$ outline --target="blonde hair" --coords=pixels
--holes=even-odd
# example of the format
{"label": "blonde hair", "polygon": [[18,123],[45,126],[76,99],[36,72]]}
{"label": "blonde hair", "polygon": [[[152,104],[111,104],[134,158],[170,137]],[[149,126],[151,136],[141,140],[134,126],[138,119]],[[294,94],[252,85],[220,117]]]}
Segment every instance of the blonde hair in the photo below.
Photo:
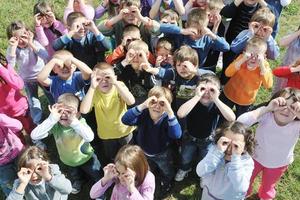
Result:
{"label": "blonde hair", "polygon": [[70,51],[66,50],[59,50],[54,53],[53,58],[58,58],[66,56],[73,56],[73,55]]}
{"label": "blonde hair", "polygon": [[140,40],[136,40],[131,42],[130,43],[128,47],[128,51],[130,49],[136,50],[134,51],[142,50],[146,53],[150,52],[149,51],[148,46],[144,41]]}
{"label": "blonde hair", "polygon": [[156,98],[165,97],[168,101],[170,103],[172,102],[173,98],[171,91],[167,88],[159,86],[155,86],[149,91],[148,96],[148,97],[155,96]]}
{"label": "blonde hair", "polygon": [[208,4],[208,9],[211,10],[217,9],[220,10],[224,7],[224,2],[221,0],[210,0]]}
{"label": "blonde hair", "polygon": [[264,48],[265,52],[267,51],[267,44],[265,40],[259,37],[254,37],[252,38],[248,41],[246,45],[246,49],[250,47],[257,48],[259,49]]}
{"label": "blonde hair", "polygon": [[198,26],[206,26],[205,22],[206,23],[208,22],[208,18],[207,11],[205,10],[200,9],[202,8],[196,8],[192,10],[191,10],[189,14],[188,13],[187,26],[188,27],[194,24],[196,24]]}
{"label": "blonde hair", "polygon": [[267,7],[263,7],[263,8],[258,9],[253,15],[250,21],[251,22],[256,22],[261,23],[268,26],[273,27],[275,23],[275,16],[271,10]]}
{"label": "blonde hair", "polygon": [[74,106],[77,110],[77,111],[79,110],[80,102],[79,98],[76,96],[74,95],[76,94],[69,93],[65,93],[61,95],[58,98],[57,102],[59,103],[63,103],[65,105],[70,105]]}
{"label": "blonde hair", "polygon": [[176,67],[177,62],[179,62],[181,63],[185,61],[189,61],[194,65],[197,67],[199,62],[198,55],[197,51],[193,49],[190,46],[184,45],[175,51],[174,56],[174,63]]}
{"label": "blonde hair", "polygon": [[165,10],[161,16],[160,15],[160,19],[162,19],[166,17],[170,17],[172,19],[170,20],[175,20],[177,23],[179,19],[179,16],[177,12],[171,9],[167,9],[169,10]]}
{"label": "blonde hair", "polygon": [[28,162],[32,159],[40,159],[44,161],[49,161],[49,158],[46,152],[36,146],[30,146],[24,150],[20,156],[18,160],[18,169],[19,171],[22,167],[26,167],[28,166]]}
{"label": "blonde hair", "polygon": [[101,63],[97,63],[94,67],[93,69],[101,69],[99,70],[112,69],[113,71],[113,66],[105,62],[99,62]]}
{"label": "blonde hair", "polygon": [[139,4],[141,4],[139,0],[121,0],[120,5],[120,9],[123,9],[125,7],[135,6],[139,8],[141,5]]}

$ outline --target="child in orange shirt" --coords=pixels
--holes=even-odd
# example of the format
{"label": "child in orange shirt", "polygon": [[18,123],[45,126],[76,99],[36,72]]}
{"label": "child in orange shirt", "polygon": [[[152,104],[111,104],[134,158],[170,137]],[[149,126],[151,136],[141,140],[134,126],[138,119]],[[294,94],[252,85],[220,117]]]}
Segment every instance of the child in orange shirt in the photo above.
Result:
{"label": "child in orange shirt", "polygon": [[221,97],[222,101],[231,108],[236,107],[236,116],[240,115],[247,111],[254,101],[255,101],[257,93],[261,85],[268,89],[272,87],[273,81],[272,73],[270,69],[269,64],[265,58],[267,48],[267,44],[262,38],[255,37],[250,40],[247,43],[245,51],[236,58],[228,67],[225,72],[225,76],[230,77],[230,79],[224,87],[223,95],[222,93]]}

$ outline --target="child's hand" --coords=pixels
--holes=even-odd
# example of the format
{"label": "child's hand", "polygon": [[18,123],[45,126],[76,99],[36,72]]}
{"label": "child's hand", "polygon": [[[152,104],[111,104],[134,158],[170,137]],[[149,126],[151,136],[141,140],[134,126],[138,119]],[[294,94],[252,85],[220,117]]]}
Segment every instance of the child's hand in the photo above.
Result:
{"label": "child's hand", "polygon": [[136,55],[137,52],[135,50],[131,49],[129,49],[129,50],[126,54],[125,60],[124,60],[126,64],[126,65],[131,64],[131,63],[133,59]]}
{"label": "child's hand", "polygon": [[192,74],[197,74],[197,70],[196,66],[195,66],[189,61],[185,61],[181,64],[186,68],[187,72],[188,72]]}
{"label": "child's hand", "polygon": [[164,61],[164,57],[162,56],[157,56],[155,65],[158,67],[160,67],[162,62]]}
{"label": "child's hand", "polygon": [[228,138],[224,136],[220,137],[220,138],[217,143],[217,147],[220,151],[225,152],[227,149],[231,142],[232,141]]}
{"label": "child's hand", "polygon": [[91,88],[96,89],[98,86],[101,80],[101,77],[98,75],[97,74],[98,69],[96,69],[92,72],[91,77]]}
{"label": "child's hand", "polygon": [[220,94],[220,90],[218,89],[216,85],[212,84],[211,84],[208,89],[208,92],[211,98],[214,102],[218,99]]}
{"label": "child's hand", "polygon": [[104,177],[103,177],[105,180],[107,182],[117,177],[118,175],[118,173],[116,169],[115,164],[111,163],[107,165],[103,168],[104,173]]}
{"label": "child's hand", "polygon": [[129,168],[127,168],[126,172],[123,176],[122,174],[123,177],[122,178],[127,188],[130,193],[133,193],[135,186],[135,179],[136,173],[132,170]]}
{"label": "child's hand", "polygon": [[28,43],[29,45],[33,45],[33,41],[34,35],[31,31],[28,30]]}
{"label": "child's hand", "polygon": [[85,28],[90,31],[94,33],[95,35],[98,30],[95,24],[92,20],[86,20],[86,22],[84,24]]}
{"label": "child's hand", "polygon": [[35,172],[39,175],[46,181],[50,181],[52,178],[52,176],[49,171],[49,163],[45,161],[41,161],[36,167]]}
{"label": "child's hand", "polygon": [[201,32],[202,37],[203,36],[206,35],[213,39],[214,41],[217,37],[216,38],[216,34],[213,33],[208,27],[204,27]]}
{"label": "child's hand", "polygon": [[130,11],[136,18],[140,20],[144,18],[143,17],[140,12],[139,8],[136,6],[130,6]]}
{"label": "child's hand", "polygon": [[17,48],[19,41],[18,37],[11,37],[9,40],[9,45],[14,48]]}
{"label": "child's hand", "polygon": [[157,102],[157,98],[155,96],[151,96],[148,98],[141,104],[138,106],[142,109],[140,110],[143,110],[152,106]]}
{"label": "child's hand", "polygon": [[30,180],[33,173],[33,171],[32,170],[28,168],[23,168],[23,166],[17,174],[20,181],[22,183],[26,185],[28,184]]}
{"label": "child's hand", "polygon": [[250,58],[254,56],[252,53],[248,52],[244,51],[246,52],[243,52],[243,60],[246,61],[250,59],[252,59]]}
{"label": "child's hand", "polygon": [[40,26],[41,24],[42,17],[40,13],[36,13],[38,14],[34,15],[35,22],[35,26]]}
{"label": "child's hand", "polygon": [[174,60],[172,55],[168,55],[166,59],[166,62],[173,66],[174,66]]}
{"label": "child's hand", "polygon": [[61,116],[63,113],[64,112],[63,105],[59,103],[55,103],[57,104],[51,105],[53,106],[49,105],[48,108],[50,112],[55,118],[55,119],[59,120],[61,117]]}
{"label": "child's hand", "polygon": [[68,120],[70,123],[70,124],[75,120],[77,119],[78,121],[77,114],[78,112],[77,111],[74,107],[68,106],[65,105],[64,108],[64,113],[67,113],[68,115]]}
{"label": "child's hand", "polygon": [[300,72],[300,65],[299,65],[295,67],[291,67],[290,69],[292,73],[295,73]]}
{"label": "child's hand", "polygon": [[196,89],[195,92],[196,96],[197,96],[201,99],[204,94],[206,90],[206,85],[204,84],[199,84]]}
{"label": "child's hand", "polygon": [[246,143],[236,141],[232,141],[231,143],[232,149],[232,153],[236,155],[240,155],[239,156],[244,152],[245,144]]}
{"label": "child's hand", "polygon": [[125,16],[126,15],[130,13],[130,10],[126,8],[125,9],[121,9],[119,15],[119,16],[122,20]]}
{"label": "child's hand", "polygon": [[140,65],[141,69],[142,69],[147,72],[150,73],[152,73],[152,70],[153,68],[150,63],[146,62],[148,63],[141,63]]}
{"label": "child's hand", "polygon": [[182,35],[191,36],[196,36],[197,34],[193,29],[187,28],[182,28],[180,32]]}
{"label": "child's hand", "polygon": [[107,73],[104,75],[104,79],[107,79],[109,83],[113,84],[114,86],[117,82],[117,76],[115,74],[111,73]]}
{"label": "child's hand", "polygon": [[260,23],[256,22],[250,22],[249,27],[249,31],[254,35],[257,33],[260,28],[261,24],[260,26]]}
{"label": "child's hand", "polygon": [[168,115],[169,117],[173,117],[174,115],[174,113],[168,100],[164,97],[160,97],[158,100],[158,102],[160,105],[161,106],[162,106],[164,110]]}
{"label": "child's hand", "polygon": [[298,101],[295,102],[288,106],[289,110],[299,119],[300,119],[300,102]]}
{"label": "child's hand", "polygon": [[270,101],[267,107],[267,110],[270,112],[274,111],[283,110],[287,108],[287,104],[286,99],[282,97],[277,97],[279,98],[276,98]]}
{"label": "child's hand", "polygon": [[47,19],[51,21],[52,23],[56,21],[55,14],[51,11],[47,11],[46,14]]}
{"label": "child's hand", "polygon": [[74,23],[73,23],[71,27],[69,32],[68,33],[71,38],[75,33],[79,32],[79,31],[82,27],[83,25],[77,22],[76,22]]}

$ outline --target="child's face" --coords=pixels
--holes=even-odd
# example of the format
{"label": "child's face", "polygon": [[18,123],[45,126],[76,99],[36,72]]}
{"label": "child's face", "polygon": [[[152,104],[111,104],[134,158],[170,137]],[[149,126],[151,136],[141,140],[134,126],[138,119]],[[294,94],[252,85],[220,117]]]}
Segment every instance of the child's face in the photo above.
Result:
{"label": "child's face", "polygon": [[124,47],[126,48],[124,49],[128,49],[129,44],[133,41],[137,40],[141,40],[141,36],[139,31],[132,31],[125,33],[123,36],[122,42]]}
{"label": "child's face", "polygon": [[136,70],[139,69],[140,69],[140,67],[141,63],[145,62],[143,57],[142,54],[143,52],[147,57],[149,53],[150,52],[146,52],[141,49],[139,51],[135,50],[135,54],[131,62],[132,67]]}
{"label": "child's face", "polygon": [[214,8],[216,9],[213,9],[209,10],[208,14],[209,24],[214,24],[218,18],[217,19],[217,15],[221,14],[220,13],[220,9]]}
{"label": "child's face", "polygon": [[66,62],[62,65],[64,66],[55,65],[54,67],[54,71],[58,76],[60,78],[64,80],[68,80],[72,75],[76,69],[76,67],[71,63],[66,63]]}
{"label": "child's face", "polygon": [[180,63],[182,62],[176,62],[175,69],[176,67],[176,70],[180,77],[184,78],[185,79],[191,79],[194,75],[190,72],[189,72],[187,68],[183,63],[184,62]]}
{"label": "child's face", "polygon": [[68,127],[72,123],[73,119],[77,118],[78,113],[76,105],[72,105],[71,103],[67,104],[69,105],[63,104],[60,105],[60,110],[61,108],[62,112],[59,122],[62,125]]}
{"label": "child's face", "polygon": [[[225,153],[225,160],[227,161],[231,161],[231,157],[233,153],[233,148],[239,148],[241,152],[240,151],[240,155],[243,151],[244,153],[245,147],[245,140],[244,135],[240,134],[236,134],[229,130],[225,132],[224,137],[228,138],[231,141],[226,150],[224,153]],[[240,147],[239,147],[235,144],[239,144],[242,146]]]}
{"label": "child's face", "polygon": [[134,11],[132,7],[134,6],[131,6],[127,7],[129,6],[124,6],[123,10],[124,9],[128,9],[129,11],[129,13],[125,14],[123,18],[124,21],[128,24],[132,24],[137,25],[139,21],[137,17],[135,16],[133,12],[137,12],[135,11]]}
{"label": "child's face", "polygon": [[171,51],[166,49],[167,48],[160,48],[156,50],[156,57],[160,56],[164,59],[163,60],[162,64],[165,64],[169,55],[172,55]]}
{"label": "child's face", "polygon": [[29,33],[25,28],[21,28],[21,29],[13,31],[13,32],[12,36],[15,37],[17,37],[19,42],[18,43],[18,47],[21,48],[26,48],[28,45],[29,41],[29,37],[30,37]]}
{"label": "child's face", "polygon": [[125,176],[127,172],[127,168],[123,165],[122,165],[118,162],[116,162],[115,167],[118,174],[118,178],[120,182],[121,185],[126,186],[127,186],[127,184],[124,176]]}
{"label": "child's face", "polygon": [[208,25],[208,19],[207,22],[206,21],[205,26],[203,25],[194,24],[190,24],[188,27],[189,30],[193,32],[194,35],[190,36],[189,37],[193,40],[199,40],[202,36],[203,38],[204,28],[204,27]]}
{"label": "child's face", "polygon": [[113,85],[112,84],[110,80],[111,75],[112,76],[115,76],[113,69],[97,69],[97,74],[96,74],[99,79],[98,89],[102,92],[104,93],[108,93],[112,88]]}
{"label": "child's face", "polygon": [[172,19],[170,16],[166,16],[164,17],[160,20],[161,22],[162,23],[167,24],[171,24],[178,25],[176,20]]}
{"label": "child's face", "polygon": [[164,109],[165,105],[165,102],[164,102],[159,98],[155,99],[152,99],[149,103],[149,107],[148,107],[151,119],[154,121],[156,121],[161,118],[161,117],[165,111]]}
{"label": "child's face", "polygon": [[74,26],[78,27],[78,31],[74,33],[73,37],[76,38],[83,38],[85,35],[86,37],[86,35],[88,31],[86,27],[85,28],[86,18],[84,17],[80,17],[76,19],[73,22],[72,27]]}
{"label": "child's face", "polygon": [[296,95],[285,94],[287,95],[283,96],[286,100],[286,107],[285,107],[281,110],[274,111],[274,118],[277,124],[280,125],[285,125],[295,120],[296,116],[290,109],[289,106],[293,104],[298,99],[294,96]]}
{"label": "child's face", "polygon": [[258,22],[252,22],[251,24],[250,22],[250,27],[251,25],[255,35],[256,36],[263,39],[268,39],[270,35],[271,35],[273,30],[272,27],[263,24]]}
{"label": "child's face", "polygon": [[246,48],[246,54],[247,52],[250,56],[251,55],[250,59],[247,60],[247,69],[251,71],[255,70],[259,65],[259,58],[258,60],[259,55],[264,55],[264,53],[263,49],[262,49],[252,46]]}
{"label": "child's face", "polygon": [[206,105],[208,105],[213,102],[214,96],[215,95],[219,96],[219,90],[220,90],[218,85],[212,82],[200,82],[199,84],[200,90],[205,91],[200,100],[201,104]]}
{"label": "child's face", "polygon": [[38,174],[36,173],[36,169],[38,166],[43,160],[41,159],[30,159],[27,163],[26,169],[27,168],[32,169],[33,173],[32,175],[29,183],[33,185],[37,185],[38,184],[42,181],[42,177]]}
{"label": "child's face", "polygon": [[256,4],[257,2],[258,4],[258,0],[243,0],[244,4],[248,6],[252,6]]}

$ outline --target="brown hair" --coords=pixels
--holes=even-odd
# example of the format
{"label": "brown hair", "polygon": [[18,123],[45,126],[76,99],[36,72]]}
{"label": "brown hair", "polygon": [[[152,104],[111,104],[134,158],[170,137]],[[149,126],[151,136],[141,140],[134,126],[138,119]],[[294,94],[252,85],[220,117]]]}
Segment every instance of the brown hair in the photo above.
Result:
{"label": "brown hair", "polygon": [[206,74],[205,74],[201,76],[200,77],[198,84],[205,82],[206,83],[212,83],[214,84],[220,89],[221,86],[219,78],[214,74],[208,73]]}
{"label": "brown hair", "polygon": [[290,66],[292,67],[296,67],[300,65],[300,58],[299,56],[298,60],[297,60]]}
{"label": "brown hair", "polygon": [[188,27],[194,24],[196,24],[198,26],[206,26],[208,25],[204,23],[208,23],[208,18],[207,11],[205,10],[200,9],[202,8],[196,8],[192,10],[191,10],[189,14],[188,13],[187,26]]}
{"label": "brown hair", "polygon": [[164,97],[169,101],[167,102],[171,103],[173,99],[172,92],[167,88],[159,86],[154,86],[148,93],[148,97],[155,96],[157,98]]}
{"label": "brown hair", "polygon": [[289,96],[288,99],[293,97],[293,100],[294,102],[299,101],[300,103],[300,90],[296,88],[289,87],[285,87],[287,88],[284,88],[274,94],[271,98],[269,102],[274,99],[279,97],[283,97],[288,95]]}
{"label": "brown hair", "polygon": [[85,18],[85,15],[83,13],[79,12],[71,12],[67,17],[66,21],[67,25],[67,26],[71,27],[74,21],[79,18],[83,18],[81,17]]}
{"label": "brown hair", "polygon": [[273,27],[275,23],[275,16],[271,10],[267,7],[262,7],[264,8],[261,8],[254,13],[250,21],[251,22],[256,22],[261,23],[268,26]]}
{"label": "brown hair", "polygon": [[149,166],[146,158],[143,151],[139,146],[135,145],[123,145],[125,146],[121,147],[117,154],[115,158],[115,164],[117,163],[125,167],[125,168],[129,168],[133,170],[136,174],[135,181],[136,181],[136,185],[137,187],[141,185],[143,183],[146,176],[149,170]]}
{"label": "brown hair", "polygon": [[52,5],[49,4],[49,2],[43,0],[41,1],[40,1],[34,5],[33,11],[34,15],[38,14],[39,13],[43,15],[46,15],[47,11],[49,11],[49,7],[51,12],[52,10]]}
{"label": "brown hair", "polygon": [[159,38],[158,42],[157,40],[156,48],[155,46],[156,51],[162,48],[163,48],[173,53],[174,47],[173,43],[167,38],[165,37],[161,37],[163,38]]}
{"label": "brown hair", "polygon": [[121,0],[119,8],[122,9],[125,7],[135,6],[139,8],[141,5],[139,4],[141,4],[139,0]]}
{"label": "brown hair", "polygon": [[30,146],[24,150],[20,156],[18,160],[18,171],[23,167],[27,167],[28,163],[31,159],[41,159],[45,161],[49,161],[49,159],[47,153],[36,146]]}
{"label": "brown hair", "polygon": [[254,36],[254,37],[249,40],[246,45],[246,49],[250,47],[257,48],[259,49],[264,48],[265,52],[267,51],[267,44],[265,40],[259,37]]}
{"label": "brown hair", "polygon": [[162,19],[166,17],[170,17],[172,19],[170,20],[175,20],[177,23],[179,19],[179,16],[177,12],[171,9],[167,9],[169,10],[165,10],[160,17],[160,19]]}
{"label": "brown hair", "polygon": [[254,135],[251,130],[246,128],[243,124],[237,121],[232,121],[234,122],[226,122],[224,123],[216,130],[214,138],[214,143],[217,144],[218,140],[223,136],[224,136],[227,131],[231,131],[234,134],[241,134],[244,136],[245,146],[245,151],[249,153],[249,155],[253,155],[256,142],[254,136]]}
{"label": "brown hair", "polygon": [[221,10],[224,6],[224,2],[221,0],[210,0],[208,4],[208,6],[209,10],[213,10],[216,9]]}
{"label": "brown hair", "polygon": [[101,63],[97,63],[94,67],[93,69],[98,69],[102,70],[107,69],[112,69],[113,71],[113,66],[105,62],[99,62]]}
{"label": "brown hair", "polygon": [[75,94],[71,93],[65,93],[61,95],[58,98],[57,102],[59,103],[63,103],[65,105],[74,105],[75,109],[76,107],[78,112],[80,104],[80,100]]}
{"label": "brown hair", "polygon": [[129,24],[125,26],[123,30],[123,37],[126,33],[133,32],[139,32],[140,35],[140,30],[138,26],[131,24]]}
{"label": "brown hair", "polygon": [[7,36],[9,40],[13,35],[13,32],[24,28],[27,29],[27,28],[24,22],[19,20],[18,21],[14,21],[9,24],[6,30]]}
{"label": "brown hair", "polygon": [[193,49],[190,46],[184,45],[175,51],[174,56],[174,63],[176,67],[178,61],[179,62],[181,63],[185,61],[189,61],[197,67],[198,67],[198,63],[199,63],[197,51]]}

